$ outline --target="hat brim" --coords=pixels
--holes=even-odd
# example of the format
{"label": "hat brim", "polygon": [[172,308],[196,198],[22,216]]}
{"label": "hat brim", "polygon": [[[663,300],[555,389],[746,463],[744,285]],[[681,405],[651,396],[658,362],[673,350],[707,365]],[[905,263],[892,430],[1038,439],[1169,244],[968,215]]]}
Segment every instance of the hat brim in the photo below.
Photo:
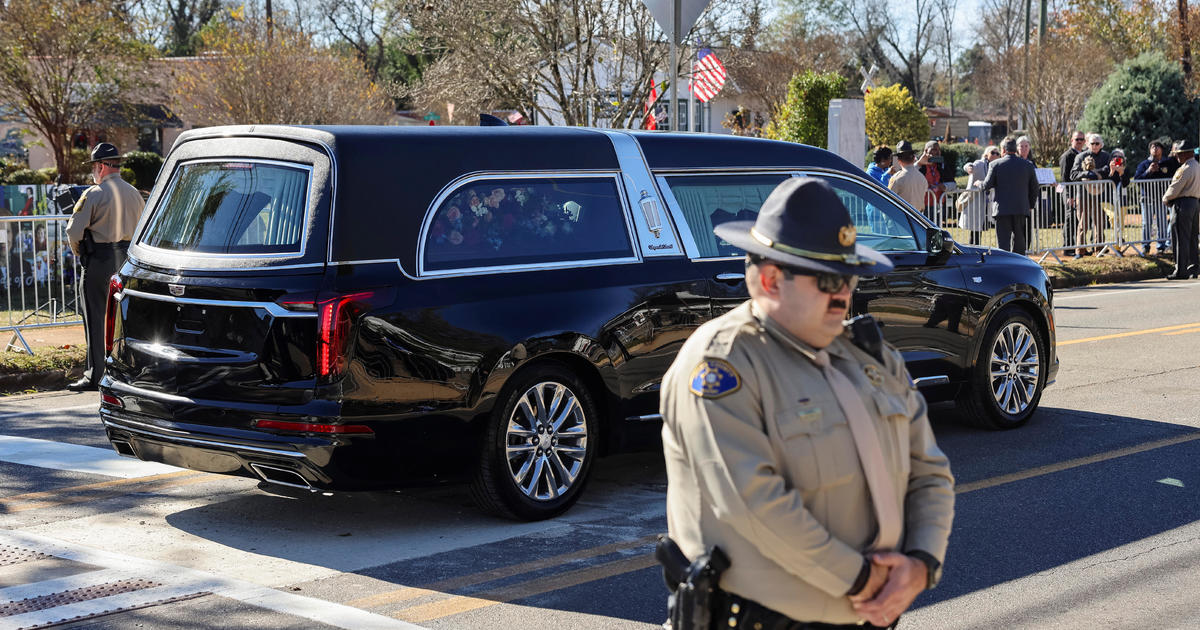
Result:
{"label": "hat brim", "polygon": [[855,254],[860,260],[860,264],[852,264],[835,260],[820,260],[788,253],[763,245],[749,233],[755,222],[751,221],[733,221],[720,224],[713,230],[716,235],[733,245],[749,253],[788,265],[823,272],[845,275],[868,275],[888,272],[892,270],[894,265],[885,255],[865,245],[855,244]]}
{"label": "hat brim", "polygon": [[86,164],[100,162],[108,162],[115,161],[119,163],[123,163],[123,158],[120,156],[115,156],[113,157],[107,157],[92,159],[84,160],[83,163]]}

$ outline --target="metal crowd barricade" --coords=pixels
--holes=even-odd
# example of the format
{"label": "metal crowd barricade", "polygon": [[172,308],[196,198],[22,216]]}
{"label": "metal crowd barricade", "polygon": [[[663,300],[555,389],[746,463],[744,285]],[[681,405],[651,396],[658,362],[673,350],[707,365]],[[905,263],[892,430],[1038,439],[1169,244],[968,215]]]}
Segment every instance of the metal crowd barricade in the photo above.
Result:
{"label": "metal crowd barricade", "polygon": [[[1031,210],[1028,226],[1026,255],[1040,255],[1039,261],[1075,250],[1085,250],[1097,255],[1108,251],[1121,256],[1126,244],[1140,239],[1141,215],[1130,215],[1128,196],[1109,180],[1040,185],[1037,203]],[[991,215],[993,193],[971,188],[945,192],[939,200],[931,193],[927,194],[925,213],[931,221],[950,232],[957,243],[987,247],[998,247],[994,219]],[[1083,240],[1079,240],[1079,224],[1081,220],[1086,228]]]}
{"label": "metal crowd barricade", "polygon": [[1169,209],[1161,201],[1171,181],[1168,177],[1159,179],[1134,180],[1126,190],[1125,207],[1127,213],[1126,228],[1123,242],[1134,247],[1143,256],[1149,254],[1151,244],[1157,244],[1156,251],[1160,253],[1171,245],[1171,225]]}
{"label": "metal crowd barricade", "polygon": [[33,353],[22,332],[31,329],[82,323],[82,305],[77,299],[77,280],[81,274],[81,268],[69,247],[66,228],[69,215],[34,215],[30,216],[0,217],[0,307],[5,311],[0,317],[0,335],[9,334],[4,350],[18,349]]}

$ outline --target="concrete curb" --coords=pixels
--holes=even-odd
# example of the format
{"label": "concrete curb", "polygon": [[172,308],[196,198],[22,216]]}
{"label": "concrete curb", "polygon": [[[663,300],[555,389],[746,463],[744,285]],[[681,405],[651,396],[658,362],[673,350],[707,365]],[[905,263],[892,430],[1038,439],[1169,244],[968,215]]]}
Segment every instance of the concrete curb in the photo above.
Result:
{"label": "concrete curb", "polygon": [[28,390],[44,391],[63,390],[68,383],[82,377],[84,367],[80,367],[67,370],[63,369],[24,373],[6,374],[0,374],[0,394],[9,394],[26,392]]}

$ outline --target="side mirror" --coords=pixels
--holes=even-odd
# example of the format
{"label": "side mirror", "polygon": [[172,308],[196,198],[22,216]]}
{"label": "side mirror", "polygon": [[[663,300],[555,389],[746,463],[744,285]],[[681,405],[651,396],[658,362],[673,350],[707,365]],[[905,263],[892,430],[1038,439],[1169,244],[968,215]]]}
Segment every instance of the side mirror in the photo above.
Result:
{"label": "side mirror", "polygon": [[954,242],[953,238],[949,232],[936,227],[927,228],[926,249],[929,255],[943,261],[947,260],[953,251]]}

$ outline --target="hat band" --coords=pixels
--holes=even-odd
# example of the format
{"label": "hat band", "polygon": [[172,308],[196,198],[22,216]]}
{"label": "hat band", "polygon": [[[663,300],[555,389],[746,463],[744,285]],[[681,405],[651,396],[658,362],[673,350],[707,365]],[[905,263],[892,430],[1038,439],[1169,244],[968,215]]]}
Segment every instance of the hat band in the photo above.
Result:
{"label": "hat band", "polygon": [[818,260],[841,261],[847,264],[856,265],[868,264],[872,261],[854,254],[833,254],[802,249],[789,246],[774,241],[758,232],[753,226],[750,230],[751,236],[766,247],[789,254]]}

